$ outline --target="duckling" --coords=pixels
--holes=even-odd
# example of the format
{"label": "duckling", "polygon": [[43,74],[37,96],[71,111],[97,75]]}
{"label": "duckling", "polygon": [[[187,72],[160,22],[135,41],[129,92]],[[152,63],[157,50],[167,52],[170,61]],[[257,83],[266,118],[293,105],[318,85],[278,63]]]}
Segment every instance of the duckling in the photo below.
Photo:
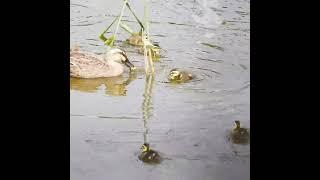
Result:
{"label": "duckling", "polygon": [[70,48],[70,76],[78,78],[91,78],[108,77],[112,77],[121,75],[124,71],[124,67],[121,65],[123,64],[130,68],[130,70],[134,70],[135,68],[133,64],[129,61],[124,51],[116,48],[110,50],[106,53],[104,57],[88,52],[84,52],[80,51],[78,47]]}
{"label": "duckling", "polygon": [[132,36],[129,37],[126,41],[128,44],[136,46],[143,46],[142,35],[141,36],[142,32],[141,31],[138,33],[133,33]]}
{"label": "duckling", "polygon": [[[138,53],[140,54],[144,54],[144,44],[142,38],[142,31],[138,32],[140,33],[133,33],[126,41],[128,44],[136,46],[140,46],[139,50],[138,48]],[[158,43],[153,43],[149,42],[152,44],[149,44],[149,45],[153,46],[151,48],[151,54],[152,58],[154,61],[158,61],[162,56],[161,57],[160,51],[164,51],[164,49],[160,48],[160,47]],[[148,43],[147,45],[148,46]]]}
{"label": "duckling", "polygon": [[245,128],[241,128],[240,125],[240,121],[234,121],[234,127],[232,131],[231,132],[231,139],[233,143],[238,144],[247,144],[249,142],[250,136],[250,135],[247,129]]}
{"label": "duckling", "polygon": [[[158,44],[153,44],[153,47],[151,49],[151,56],[154,61],[158,61],[161,57],[163,57],[161,54],[162,51],[164,51],[163,48],[162,50]],[[138,53],[143,55],[144,53],[144,47],[140,47],[142,48],[138,49]],[[148,55],[149,57],[149,54]]]}
{"label": "duckling", "polygon": [[180,69],[176,68],[175,68],[171,70],[169,75],[168,78],[170,82],[183,83],[188,81],[194,78],[194,76],[190,73]]}
{"label": "duckling", "polygon": [[161,162],[161,158],[158,152],[154,150],[150,149],[150,145],[148,143],[144,143],[141,147],[141,154],[139,155],[139,159],[144,162],[147,163],[159,163]]}

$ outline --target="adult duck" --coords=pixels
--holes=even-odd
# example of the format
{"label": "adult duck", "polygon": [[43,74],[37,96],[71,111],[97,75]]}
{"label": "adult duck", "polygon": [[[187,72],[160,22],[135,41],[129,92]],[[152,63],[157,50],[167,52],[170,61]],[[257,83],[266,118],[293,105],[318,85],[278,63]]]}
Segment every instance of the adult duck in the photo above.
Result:
{"label": "adult duck", "polygon": [[124,51],[116,48],[110,50],[103,56],[99,56],[95,54],[87,52],[81,51],[78,47],[70,48],[70,76],[78,78],[90,78],[109,77],[113,77],[121,75],[124,71],[123,65],[127,66],[131,71],[135,69],[134,65],[130,62],[126,55]]}

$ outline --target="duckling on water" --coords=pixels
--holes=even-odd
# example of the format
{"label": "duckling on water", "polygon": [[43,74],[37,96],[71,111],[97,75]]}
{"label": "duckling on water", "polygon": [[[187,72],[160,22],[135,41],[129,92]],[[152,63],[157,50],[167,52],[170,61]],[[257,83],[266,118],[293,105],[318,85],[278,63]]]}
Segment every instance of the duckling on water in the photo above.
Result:
{"label": "duckling on water", "polygon": [[171,70],[169,75],[168,78],[170,82],[172,82],[181,83],[186,82],[194,78],[194,76],[190,73],[180,69],[176,68]]}
{"label": "duckling on water", "polygon": [[124,67],[121,65],[123,64],[130,68],[130,70],[134,70],[135,68],[133,64],[129,61],[124,51],[115,48],[110,50],[103,57],[95,54],[81,51],[77,47],[70,49],[70,76],[80,78],[91,78],[108,77],[112,77],[121,75],[124,71]]}
{"label": "duckling on water", "polygon": [[[139,46],[142,48],[139,48],[138,53],[143,54],[144,54],[144,50],[143,46],[144,46],[142,38],[142,33],[141,31],[138,33],[134,33],[125,41],[129,44],[135,46]],[[160,56],[161,58],[160,51],[163,51],[162,47],[161,49],[158,43],[152,43],[151,54],[151,55],[153,58],[153,60],[159,60]]]}
{"label": "duckling on water", "polygon": [[[151,49],[151,56],[154,61],[158,61],[161,57],[164,57],[161,55],[161,51],[165,51],[164,50],[160,48],[158,44],[154,44],[152,48]],[[141,47],[138,51],[138,53],[143,54],[144,54],[144,47]],[[149,57],[149,53],[147,53],[148,55]]]}
{"label": "duckling on water", "polygon": [[141,46],[145,45],[143,43],[142,37],[142,33],[141,31],[138,33],[133,33],[132,36],[129,37],[126,41],[128,44],[136,46]]}
{"label": "duckling on water", "polygon": [[139,159],[144,162],[147,163],[159,163],[161,162],[161,158],[158,152],[154,150],[150,149],[150,145],[148,143],[144,143],[141,147],[141,154],[139,155]]}
{"label": "duckling on water", "polygon": [[234,127],[231,133],[231,139],[233,143],[238,144],[247,144],[249,142],[250,136],[250,135],[247,129],[245,128],[240,127],[240,121],[235,121],[234,123]]}

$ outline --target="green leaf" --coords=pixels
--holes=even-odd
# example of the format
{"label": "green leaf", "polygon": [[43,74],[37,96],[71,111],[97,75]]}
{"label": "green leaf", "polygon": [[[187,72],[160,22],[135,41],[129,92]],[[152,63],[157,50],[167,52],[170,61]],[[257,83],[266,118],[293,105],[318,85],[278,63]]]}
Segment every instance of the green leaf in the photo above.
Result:
{"label": "green leaf", "polygon": [[115,39],[115,36],[113,35],[105,41],[104,44],[110,47],[112,47],[114,43]]}
{"label": "green leaf", "polygon": [[99,38],[104,42],[106,42],[108,40],[104,35],[111,27],[116,21],[119,17],[116,17],[112,22],[106,29],[107,30],[105,30],[100,34]]}
{"label": "green leaf", "polygon": [[126,4],[127,8],[128,8],[135,18],[136,20],[139,24],[142,29],[144,29],[143,23],[141,22],[134,12],[131,8],[131,7],[128,2]]}
{"label": "green leaf", "polygon": [[134,32],[128,25],[123,22],[120,22],[120,27],[122,28],[132,35],[134,34]]}

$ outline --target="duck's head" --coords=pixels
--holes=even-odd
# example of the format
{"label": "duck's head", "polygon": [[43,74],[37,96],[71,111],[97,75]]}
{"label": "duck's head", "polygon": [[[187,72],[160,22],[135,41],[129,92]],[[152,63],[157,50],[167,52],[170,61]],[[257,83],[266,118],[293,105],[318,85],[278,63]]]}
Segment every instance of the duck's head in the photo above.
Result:
{"label": "duck's head", "polygon": [[148,152],[150,149],[150,145],[148,143],[144,143],[141,147],[141,151],[144,152]]}
{"label": "duck's head", "polygon": [[117,63],[123,64],[129,68],[131,69],[129,70],[133,70],[135,69],[134,65],[130,62],[126,54],[123,50],[116,48],[110,50],[106,53],[105,58],[108,61],[118,62]]}
{"label": "duck's head", "polygon": [[235,122],[234,120],[234,130],[241,128],[240,127],[240,121],[236,120]]}

